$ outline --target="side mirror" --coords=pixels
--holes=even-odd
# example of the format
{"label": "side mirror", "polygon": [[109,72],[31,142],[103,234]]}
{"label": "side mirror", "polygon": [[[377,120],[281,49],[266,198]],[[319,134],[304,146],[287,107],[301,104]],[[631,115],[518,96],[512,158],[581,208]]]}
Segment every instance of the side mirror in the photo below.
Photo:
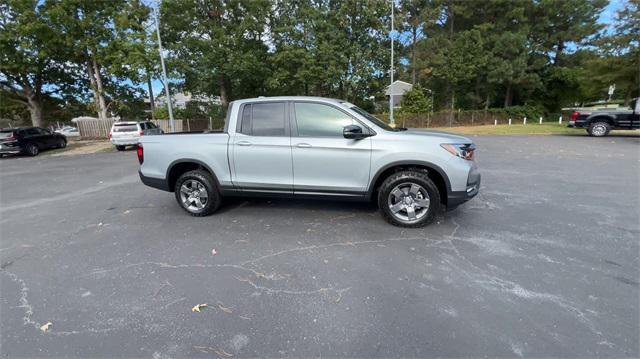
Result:
{"label": "side mirror", "polygon": [[343,128],[343,134],[344,138],[351,139],[360,139],[370,136],[367,134],[363,133],[363,128],[357,125],[349,125],[344,127]]}

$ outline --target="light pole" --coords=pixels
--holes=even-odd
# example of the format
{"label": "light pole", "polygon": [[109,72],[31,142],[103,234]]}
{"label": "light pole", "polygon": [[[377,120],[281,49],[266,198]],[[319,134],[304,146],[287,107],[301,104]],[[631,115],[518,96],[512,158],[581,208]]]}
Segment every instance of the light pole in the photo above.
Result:
{"label": "light pole", "polygon": [[[165,93],[167,100],[168,111],[169,117],[169,127],[171,132],[174,132],[175,128],[174,125],[174,121],[172,109],[172,104],[171,97],[169,89],[167,76],[165,64],[164,59],[160,33],[159,24],[158,9],[154,8],[155,19],[156,25],[156,29],[158,40],[159,53],[160,57],[163,76]],[[161,5],[158,3],[158,7]]]}
{"label": "light pole", "polygon": [[391,0],[391,29],[390,33],[391,41],[391,54],[390,73],[389,102],[390,120],[390,124],[393,128],[395,125],[394,117],[393,100],[393,93],[394,71],[394,40],[393,36],[394,28],[394,6],[395,8],[394,0]]}

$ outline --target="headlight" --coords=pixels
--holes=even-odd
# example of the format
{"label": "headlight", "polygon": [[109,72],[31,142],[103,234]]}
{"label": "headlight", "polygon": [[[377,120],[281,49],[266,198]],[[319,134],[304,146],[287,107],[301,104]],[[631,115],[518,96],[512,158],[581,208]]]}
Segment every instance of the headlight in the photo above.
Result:
{"label": "headlight", "polygon": [[453,155],[461,158],[467,160],[473,160],[476,147],[473,143],[469,144],[441,144],[441,147]]}

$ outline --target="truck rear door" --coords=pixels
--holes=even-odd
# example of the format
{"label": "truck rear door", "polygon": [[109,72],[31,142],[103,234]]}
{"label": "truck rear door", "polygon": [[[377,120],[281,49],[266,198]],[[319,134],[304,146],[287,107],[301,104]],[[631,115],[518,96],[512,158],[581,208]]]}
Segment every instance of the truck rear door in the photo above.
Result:
{"label": "truck rear door", "polygon": [[240,120],[231,141],[231,161],[234,173],[233,183],[243,191],[250,191],[293,194],[293,180],[292,157],[288,112],[288,105],[285,101],[275,102],[260,102],[244,104],[239,111]]}

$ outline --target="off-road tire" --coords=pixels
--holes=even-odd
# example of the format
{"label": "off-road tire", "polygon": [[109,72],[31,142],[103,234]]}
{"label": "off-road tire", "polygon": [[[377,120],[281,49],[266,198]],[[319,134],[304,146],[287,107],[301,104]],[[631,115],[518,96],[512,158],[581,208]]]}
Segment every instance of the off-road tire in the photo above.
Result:
{"label": "off-road tire", "polygon": [[[191,215],[197,217],[201,217],[209,215],[216,211],[220,206],[222,199],[215,182],[214,177],[206,171],[200,169],[187,172],[181,175],[176,182],[174,189],[174,193],[177,201],[181,208]],[[204,208],[197,210],[198,211],[191,210],[184,205],[181,195],[181,186],[188,181],[195,181],[203,185],[207,192],[207,200],[204,204]]]}
{"label": "off-road tire", "polygon": [[[428,176],[427,171],[415,170],[406,170],[394,173],[384,180],[380,186],[378,192],[378,205],[384,219],[394,225],[402,227],[417,228],[425,226],[432,222],[441,209],[441,199],[439,191],[436,185]],[[429,199],[429,204],[426,214],[414,221],[408,221],[397,218],[392,211],[389,205],[391,192],[397,187],[407,183],[418,185],[428,193]]]}

